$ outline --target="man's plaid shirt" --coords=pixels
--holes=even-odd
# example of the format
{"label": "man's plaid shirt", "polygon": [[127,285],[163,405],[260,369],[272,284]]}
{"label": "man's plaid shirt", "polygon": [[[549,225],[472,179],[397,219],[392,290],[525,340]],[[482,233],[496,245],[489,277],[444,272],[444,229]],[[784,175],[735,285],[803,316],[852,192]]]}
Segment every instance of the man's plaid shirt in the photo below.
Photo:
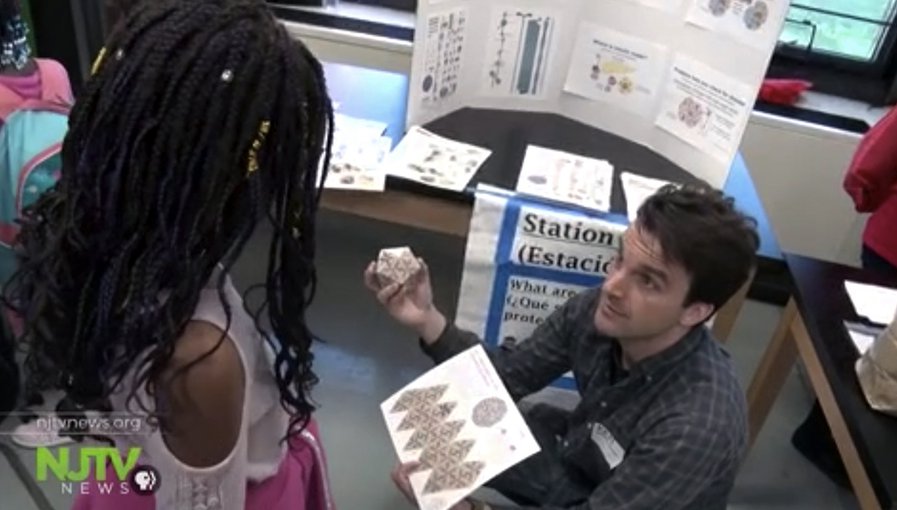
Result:
{"label": "man's plaid shirt", "polygon": [[[580,504],[565,507],[580,510],[676,510],[681,509],[724,510],[739,467],[746,453],[747,437],[746,401],[729,356],[704,327],[696,328],[673,347],[630,368],[627,374],[622,367],[619,343],[598,333],[593,323],[601,288],[577,295],[538,326],[531,337],[512,350],[491,350],[490,356],[513,399],[518,400],[540,390],[568,371],[573,371],[582,400],[562,428],[567,431],[557,445],[566,476],[557,481],[556,491],[588,489]],[[449,325],[438,341],[424,349],[438,364],[480,342],[478,336]],[[618,448],[607,447],[615,441]],[[550,505],[539,508],[562,508]]]}

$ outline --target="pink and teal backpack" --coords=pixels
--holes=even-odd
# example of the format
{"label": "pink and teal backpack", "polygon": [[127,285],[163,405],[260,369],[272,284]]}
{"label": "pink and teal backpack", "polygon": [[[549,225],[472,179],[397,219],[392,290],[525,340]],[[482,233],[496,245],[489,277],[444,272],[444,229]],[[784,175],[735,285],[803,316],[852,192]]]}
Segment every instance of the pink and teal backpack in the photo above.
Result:
{"label": "pink and teal backpack", "polygon": [[0,83],[0,288],[15,271],[15,258],[12,248],[20,227],[16,222],[21,215],[23,209],[31,204],[58,180],[61,168],[61,148],[68,126],[68,118],[72,102],[72,94],[68,76],[64,68],[55,61],[36,59],[41,77],[42,89],[41,99],[24,99],[11,89]]}

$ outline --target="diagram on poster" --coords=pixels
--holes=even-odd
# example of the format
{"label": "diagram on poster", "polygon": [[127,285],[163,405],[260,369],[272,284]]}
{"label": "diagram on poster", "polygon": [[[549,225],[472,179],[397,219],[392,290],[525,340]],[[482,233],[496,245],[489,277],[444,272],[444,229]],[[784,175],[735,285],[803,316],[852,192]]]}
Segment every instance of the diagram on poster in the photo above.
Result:
{"label": "diagram on poster", "polygon": [[690,23],[728,35],[743,43],[762,50],[766,49],[778,38],[781,27],[781,21],[784,17],[789,6],[789,0],[689,0],[694,2],[688,12],[687,19]]}
{"label": "diagram on poster", "polygon": [[680,55],[674,61],[668,82],[663,92],[664,96],[657,125],[667,131],[722,162],[730,161],[738,147],[752,107],[753,88],[748,85],[733,79],[693,59]]}
{"label": "diagram on poster", "polygon": [[427,18],[426,31],[424,71],[418,84],[424,106],[433,106],[442,102],[455,95],[458,91],[467,26],[467,11],[464,7],[445,12],[435,13]]}
{"label": "diagram on poster", "polygon": [[630,221],[636,220],[638,210],[644,202],[661,188],[666,185],[673,184],[668,181],[659,179],[651,178],[628,172],[621,172],[621,181],[627,205],[627,215]]}
{"label": "diagram on poster", "polygon": [[667,61],[667,51],[661,46],[590,23],[584,22],[580,24],[564,91],[594,100],[606,102],[647,116],[652,113]]}
{"label": "diagram on poster", "polygon": [[499,96],[543,97],[545,93],[545,83],[554,46],[554,39],[558,17],[557,12],[546,10],[538,10],[507,6],[497,6],[492,10],[491,23],[487,33],[488,38],[483,76],[483,90],[485,94]]}
{"label": "diagram on poster", "polygon": [[402,463],[417,462],[420,466],[409,476],[419,507],[423,510],[447,510],[487,481],[539,451],[539,447],[489,359],[482,345],[477,345],[434,368],[383,402],[381,410],[394,446]]}
{"label": "diagram on poster", "polygon": [[460,192],[464,190],[476,172],[491,154],[489,150],[438,136],[418,126],[413,126],[393,152],[388,155],[382,164],[388,174],[427,185]]}
{"label": "diagram on poster", "polygon": [[610,211],[610,201],[613,182],[613,167],[607,161],[589,158],[551,149],[530,145],[527,150],[516,188],[518,192],[576,205],[589,209],[605,212]]}

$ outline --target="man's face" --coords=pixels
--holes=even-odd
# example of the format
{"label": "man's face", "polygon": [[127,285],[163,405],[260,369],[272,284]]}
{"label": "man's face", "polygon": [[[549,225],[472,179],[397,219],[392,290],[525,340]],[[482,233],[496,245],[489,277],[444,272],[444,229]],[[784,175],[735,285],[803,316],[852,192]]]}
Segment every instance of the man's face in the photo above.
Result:
{"label": "man's face", "polygon": [[708,305],[696,304],[684,306],[690,287],[691,277],[680,264],[669,262],[665,260],[658,240],[635,224],[625,232],[619,254],[603,286],[594,320],[596,328],[603,334],[619,339],[648,340],[661,335],[679,326],[689,328],[701,322],[708,314]]}

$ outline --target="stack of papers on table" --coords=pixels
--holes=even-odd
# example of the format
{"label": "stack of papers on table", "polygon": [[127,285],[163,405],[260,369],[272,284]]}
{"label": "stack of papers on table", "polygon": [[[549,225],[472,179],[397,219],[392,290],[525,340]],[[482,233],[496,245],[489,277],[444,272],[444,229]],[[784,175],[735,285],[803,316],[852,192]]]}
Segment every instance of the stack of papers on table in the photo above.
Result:
{"label": "stack of papers on table", "polygon": [[385,123],[356,118],[336,113],[335,116],[334,137],[329,171],[324,187],[331,189],[348,189],[372,191],[384,191],[386,176],[380,164],[392,148],[392,140],[383,134],[387,126]]}
{"label": "stack of papers on table", "polygon": [[491,154],[489,150],[442,137],[417,126],[413,126],[396,148],[384,161],[383,166],[387,174],[430,186],[459,192],[464,191],[477,171]]}
{"label": "stack of papers on table", "polygon": [[872,323],[882,326],[888,326],[894,319],[897,312],[897,289],[888,288],[879,286],[846,281],[845,288],[858,315]]}

